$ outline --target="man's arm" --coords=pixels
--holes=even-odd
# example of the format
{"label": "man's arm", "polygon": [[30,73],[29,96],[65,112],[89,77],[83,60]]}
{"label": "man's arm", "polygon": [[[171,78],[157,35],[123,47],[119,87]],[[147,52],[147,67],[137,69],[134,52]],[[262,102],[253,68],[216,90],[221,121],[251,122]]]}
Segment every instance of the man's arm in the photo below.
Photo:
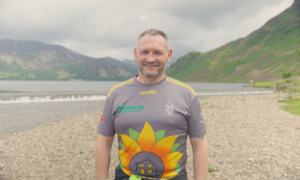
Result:
{"label": "man's arm", "polygon": [[96,144],[95,163],[96,175],[97,180],[99,179],[102,180],[108,179],[108,174],[110,159],[110,155],[112,144],[114,137],[115,136],[109,137],[108,137],[98,134],[98,136]]}
{"label": "man's arm", "polygon": [[208,169],[208,145],[206,135],[195,138],[190,138],[190,140],[193,152],[193,157],[194,175],[194,179],[197,180],[205,180],[207,179]]}

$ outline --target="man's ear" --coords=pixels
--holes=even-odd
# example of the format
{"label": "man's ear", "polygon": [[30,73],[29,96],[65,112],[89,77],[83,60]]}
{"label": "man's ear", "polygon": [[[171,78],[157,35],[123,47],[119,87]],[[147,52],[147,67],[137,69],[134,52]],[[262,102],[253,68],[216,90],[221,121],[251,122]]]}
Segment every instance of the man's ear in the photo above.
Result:
{"label": "man's ear", "polygon": [[170,49],[168,51],[168,57],[167,62],[169,63],[171,60],[171,58],[173,51],[174,50]]}
{"label": "man's ear", "polygon": [[137,63],[137,48],[134,48],[134,59]]}

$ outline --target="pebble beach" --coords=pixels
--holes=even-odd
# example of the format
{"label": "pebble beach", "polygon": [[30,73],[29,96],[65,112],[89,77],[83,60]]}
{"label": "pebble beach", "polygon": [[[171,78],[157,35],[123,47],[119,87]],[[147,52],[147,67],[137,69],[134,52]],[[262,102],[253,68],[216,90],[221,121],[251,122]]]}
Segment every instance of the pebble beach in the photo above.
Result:
{"label": "pebble beach", "polygon": [[[289,113],[283,110],[284,104],[279,102],[287,95],[271,95],[237,95],[200,98],[200,102],[207,130],[207,135],[209,146],[209,166],[215,170],[208,175],[208,180],[300,180],[300,117]],[[22,131],[8,135],[0,136],[0,180],[66,180],[95,179],[94,161],[95,145],[97,135],[96,131],[101,115],[101,111],[85,114],[75,115],[63,118],[58,122],[48,123],[31,130]],[[112,151],[109,178],[114,180],[114,169],[119,163],[117,137],[115,137]],[[193,180],[192,151],[188,141],[188,158],[186,167],[189,179]]]}

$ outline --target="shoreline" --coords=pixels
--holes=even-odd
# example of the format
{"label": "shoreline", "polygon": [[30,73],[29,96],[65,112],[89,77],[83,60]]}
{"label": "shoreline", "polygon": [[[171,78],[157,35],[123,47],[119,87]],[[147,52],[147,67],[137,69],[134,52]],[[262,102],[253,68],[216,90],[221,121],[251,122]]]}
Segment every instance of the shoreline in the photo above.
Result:
{"label": "shoreline", "polygon": [[[0,104],[3,103],[21,103],[25,102],[26,103],[36,102],[57,101],[71,101],[90,100],[107,99],[105,98],[108,93],[79,93],[75,92],[73,93],[0,93]],[[210,90],[212,91],[205,90],[207,91],[194,91],[198,94],[197,95],[202,97],[205,96],[209,97],[213,96],[226,95],[248,95],[265,94],[269,94],[273,93],[273,90],[265,89],[259,89],[257,90],[226,90],[218,91]]]}
{"label": "shoreline", "polygon": [[0,101],[11,101],[24,97],[28,97],[28,99],[35,99],[48,97],[50,99],[48,100],[53,100],[59,98],[75,97],[93,96],[105,96],[108,94],[106,93],[3,93],[1,94],[0,92]]}
{"label": "shoreline", "polygon": [[[280,106],[284,105],[277,102],[285,96],[276,94],[270,95],[237,95],[208,97],[200,99],[204,120],[206,124],[209,147],[209,166],[217,170],[213,173],[209,173],[208,179],[293,179],[300,178],[300,147],[299,143],[300,135],[300,117],[284,111]],[[94,160],[95,144],[97,135],[96,130],[101,116],[101,112],[92,112],[94,113],[75,115],[66,117],[55,123],[49,123],[30,130],[18,132],[8,135],[0,136],[0,180],[17,179],[95,179],[94,164]],[[117,136],[115,136],[112,152],[111,162],[109,176],[112,180],[114,173],[114,168],[119,162],[117,155],[118,149]],[[188,141],[187,146],[188,158],[186,166],[189,179],[193,179],[192,154],[190,143]]]}

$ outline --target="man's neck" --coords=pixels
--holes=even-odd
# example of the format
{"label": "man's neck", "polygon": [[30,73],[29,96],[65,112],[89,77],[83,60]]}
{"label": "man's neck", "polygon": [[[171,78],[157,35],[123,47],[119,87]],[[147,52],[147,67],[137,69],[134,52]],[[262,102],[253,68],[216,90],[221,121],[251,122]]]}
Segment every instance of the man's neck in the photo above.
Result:
{"label": "man's neck", "polygon": [[159,76],[155,77],[147,77],[145,76],[141,73],[140,72],[137,78],[138,81],[143,84],[152,84],[162,81],[165,77],[165,73],[161,73]]}

